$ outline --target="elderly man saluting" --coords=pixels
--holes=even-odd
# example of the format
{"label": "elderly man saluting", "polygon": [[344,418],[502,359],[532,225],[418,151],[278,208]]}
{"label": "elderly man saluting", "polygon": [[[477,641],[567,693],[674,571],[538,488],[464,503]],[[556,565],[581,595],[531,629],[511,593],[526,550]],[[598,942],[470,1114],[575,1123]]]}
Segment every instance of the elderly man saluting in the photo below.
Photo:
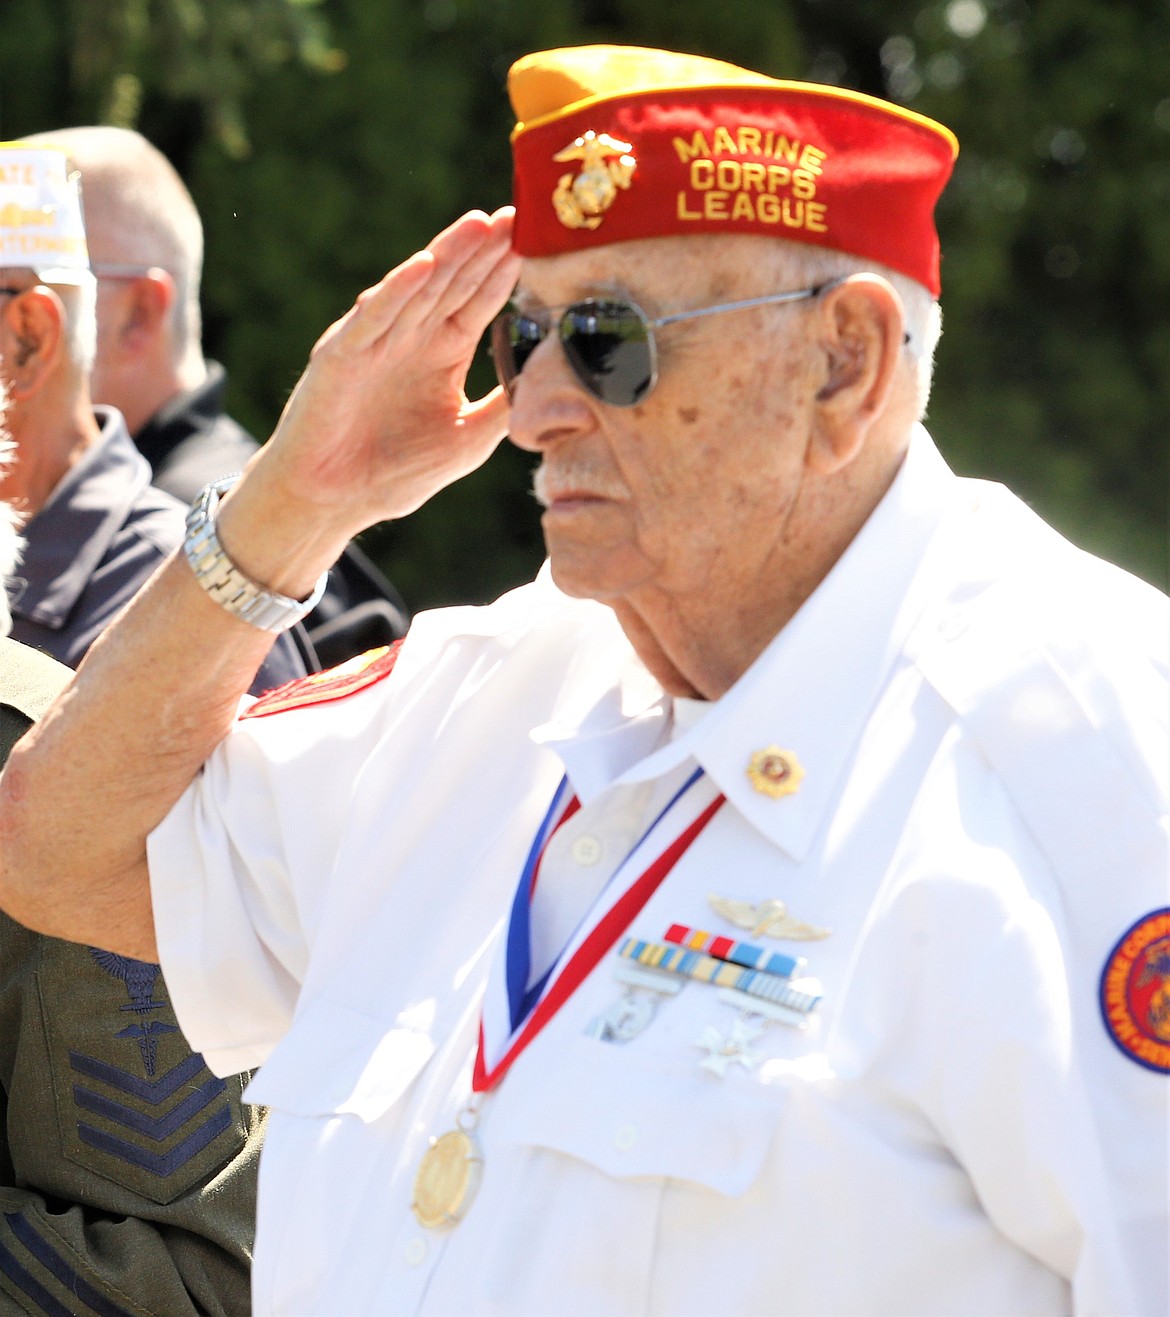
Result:
{"label": "elderly man saluting", "polygon": [[[323,336],[274,436],[232,491],[206,491],[180,554],[93,652],[66,697],[14,754],[2,788],[3,904],[36,928],[162,961],[184,1030],[218,1070],[263,1066],[249,1096],[271,1106],[253,1290],[259,1312],[1157,1313],[1166,1307],[1170,936],[1166,832],[1166,601],[1156,591],[1071,548],[1002,489],[953,477],[920,426],[937,329],[938,247],[931,214],[956,152],[949,131],[908,111],[836,88],[778,82],[709,59],[595,46],[530,56],[511,71],[517,211],[467,215],[395,270]],[[295,618],[343,544],[366,523],[404,515],[487,457],[504,433],[535,454],[551,569],[491,606],[423,614],[403,645],[240,708],[267,633]],[[491,336],[502,388],[473,404],[462,390],[475,343],[516,287]]]}

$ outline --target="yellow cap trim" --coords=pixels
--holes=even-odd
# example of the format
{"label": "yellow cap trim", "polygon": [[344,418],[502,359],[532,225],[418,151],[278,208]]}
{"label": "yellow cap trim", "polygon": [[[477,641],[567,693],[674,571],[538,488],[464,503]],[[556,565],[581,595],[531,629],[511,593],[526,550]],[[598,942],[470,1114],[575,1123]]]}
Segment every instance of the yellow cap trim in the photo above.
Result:
{"label": "yellow cap trim", "polygon": [[623,92],[599,93],[568,104],[557,110],[525,122],[518,122],[511,132],[510,141],[515,142],[523,133],[570,116],[594,105],[658,96],[664,93],[683,92],[703,94],[746,87],[765,88],[820,96],[826,99],[864,106],[893,116],[937,135],[950,145],[953,160],[959,153],[959,143],[954,133],[944,125],[924,115],[861,92],[819,84],[769,79],[765,75],[745,74],[744,80],[697,85],[693,83],[666,84]]}

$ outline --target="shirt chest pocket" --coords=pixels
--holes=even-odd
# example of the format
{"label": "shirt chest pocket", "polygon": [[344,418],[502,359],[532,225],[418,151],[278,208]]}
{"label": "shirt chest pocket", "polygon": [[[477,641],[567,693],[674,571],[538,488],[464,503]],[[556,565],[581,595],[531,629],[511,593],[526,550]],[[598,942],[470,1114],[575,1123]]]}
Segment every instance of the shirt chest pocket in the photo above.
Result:
{"label": "shirt chest pocket", "polygon": [[582,1037],[559,1049],[554,1064],[517,1068],[501,1088],[490,1121],[490,1139],[548,1150],[587,1164],[616,1179],[651,1179],[695,1184],[727,1197],[741,1197],[757,1181],[773,1146],[788,1095],[785,1088],[759,1083],[753,1076],[732,1075],[723,1080],[681,1060],[674,1066],[637,1054],[634,1049]]}

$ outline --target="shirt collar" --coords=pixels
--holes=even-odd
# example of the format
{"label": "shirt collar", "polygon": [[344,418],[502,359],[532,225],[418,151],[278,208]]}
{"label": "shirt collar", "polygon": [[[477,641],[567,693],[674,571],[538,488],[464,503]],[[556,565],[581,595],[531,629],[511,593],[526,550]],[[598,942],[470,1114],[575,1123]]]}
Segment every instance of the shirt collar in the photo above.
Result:
{"label": "shirt collar", "polygon": [[179,443],[188,437],[193,430],[209,429],[222,414],[227,383],[224,368],[216,361],[205,362],[207,373],[203,382],[194,389],[174,396],[154,413],[140,428],[134,439],[136,447],[147,459],[152,469],[156,469]]}
{"label": "shirt collar", "polygon": [[23,529],[25,545],[18,569],[8,588],[13,614],[56,630],[62,627],[142,492],[150,482],[150,467],[133,446],[121,414],[111,407],[95,406],[94,413],[101,427],[100,435],[55,487],[46,503]]}
{"label": "shirt collar", "polygon": [[[882,684],[928,598],[927,550],[959,485],[924,429],[919,426],[891,488],[820,586],[733,687],[696,718],[692,709],[675,735],[667,740],[669,701],[645,702],[637,716],[621,715],[618,695],[600,701],[572,733],[563,724],[542,729],[535,736],[559,752],[582,799],[611,784],[641,781],[667,773],[688,758],[699,763],[725,794],[730,804],[771,841],[799,861],[807,853]],[[752,754],[773,745],[796,756],[805,774],[794,794],[777,799],[754,790],[746,771]]]}

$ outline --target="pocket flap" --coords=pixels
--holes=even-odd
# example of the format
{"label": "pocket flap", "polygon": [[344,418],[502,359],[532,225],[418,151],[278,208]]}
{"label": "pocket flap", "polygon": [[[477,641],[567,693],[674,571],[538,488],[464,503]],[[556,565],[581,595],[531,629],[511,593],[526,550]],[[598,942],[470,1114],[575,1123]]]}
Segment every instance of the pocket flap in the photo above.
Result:
{"label": "pocket flap", "polygon": [[328,1000],[317,998],[303,1006],[289,1032],[254,1077],[244,1095],[247,1101],[297,1115],[352,1114],[368,1122],[376,1120],[400,1099],[435,1052],[430,1031],[406,1015],[392,1022],[376,1019]]}
{"label": "pocket flap", "polygon": [[654,1068],[652,1058],[639,1059],[628,1049],[582,1037],[541,1082],[514,1086],[525,1090],[492,1119],[492,1135],[511,1142],[554,1150],[591,1164],[612,1177],[646,1177],[695,1182],[727,1196],[743,1195],[759,1175],[778,1128],[788,1090],[782,1087],[762,1084],[752,1076],[718,1078],[690,1070],[670,1071]]}

